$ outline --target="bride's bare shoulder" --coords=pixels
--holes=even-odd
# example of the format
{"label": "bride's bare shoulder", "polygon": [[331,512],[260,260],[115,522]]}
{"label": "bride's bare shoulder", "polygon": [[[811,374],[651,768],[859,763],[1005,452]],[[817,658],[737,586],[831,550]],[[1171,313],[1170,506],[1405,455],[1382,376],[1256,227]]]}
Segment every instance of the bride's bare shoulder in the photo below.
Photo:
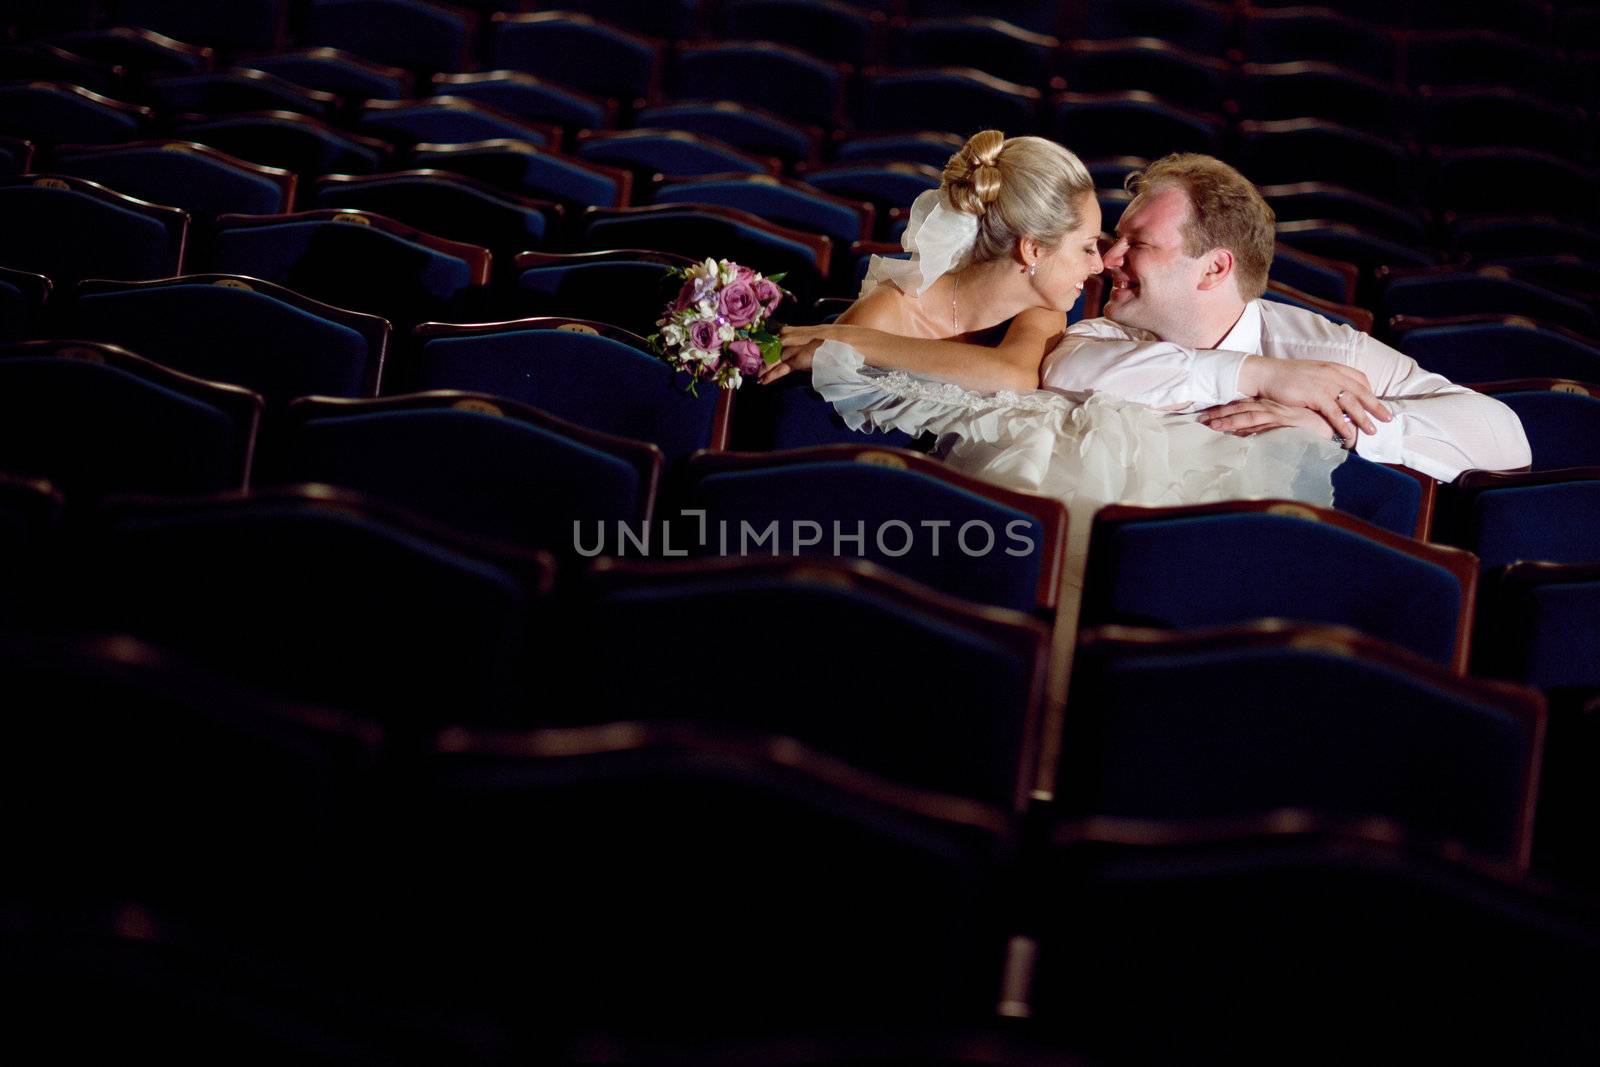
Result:
{"label": "bride's bare shoulder", "polygon": [[911,321],[912,301],[897,286],[890,284],[881,284],[857,300],[835,320],[841,324],[857,325],[897,333],[905,333]]}

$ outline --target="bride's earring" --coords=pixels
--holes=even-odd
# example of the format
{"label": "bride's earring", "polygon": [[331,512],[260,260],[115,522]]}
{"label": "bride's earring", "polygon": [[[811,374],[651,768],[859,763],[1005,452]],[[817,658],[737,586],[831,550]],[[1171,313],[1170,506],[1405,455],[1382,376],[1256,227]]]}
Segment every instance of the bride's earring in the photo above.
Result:
{"label": "bride's earring", "polygon": [[1028,265],[1027,272],[1030,278],[1036,277],[1037,263]]}

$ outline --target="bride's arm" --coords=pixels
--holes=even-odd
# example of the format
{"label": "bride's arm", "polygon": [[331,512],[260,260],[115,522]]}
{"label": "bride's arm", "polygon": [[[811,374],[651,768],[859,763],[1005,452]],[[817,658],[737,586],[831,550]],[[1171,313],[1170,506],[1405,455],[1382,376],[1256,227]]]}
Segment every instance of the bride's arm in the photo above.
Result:
{"label": "bride's arm", "polygon": [[765,384],[794,370],[809,369],[815,349],[826,340],[839,340],[857,350],[867,364],[886,369],[898,369],[951,382],[976,392],[1029,391],[1040,388],[1039,369],[1043,358],[1060,340],[1066,328],[1063,313],[1035,307],[1017,315],[1002,342],[994,348],[961,342],[912,338],[852,324],[838,324],[808,327],[785,327],[780,333],[783,346],[782,361],[767,368],[759,379]]}

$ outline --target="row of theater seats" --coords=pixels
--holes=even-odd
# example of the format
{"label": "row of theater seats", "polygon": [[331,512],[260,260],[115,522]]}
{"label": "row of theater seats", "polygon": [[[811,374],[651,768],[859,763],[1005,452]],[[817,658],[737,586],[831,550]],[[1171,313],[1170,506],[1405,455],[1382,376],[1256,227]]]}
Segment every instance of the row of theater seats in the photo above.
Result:
{"label": "row of theater seats", "polygon": [[[1524,833],[1541,715],[1529,696],[1427,675],[1338,631],[1259,631],[1244,646],[1109,638],[1094,685],[1117,692],[1118,714],[1101,723],[1086,705],[1074,728],[1119,757],[1026,825],[1002,803],[971,801],[842,765],[846,734],[900,761],[932,756],[941,719],[909,692],[866,717],[813,704],[801,740],[771,734],[750,714],[515,732],[453,727],[434,734],[264,698],[129,638],[0,640],[13,731],[0,781],[20,816],[11,844],[18,865],[0,959],[19,1010],[14,1034],[52,1034],[55,1049],[190,1048],[257,1062],[383,1062],[438,1057],[452,1062],[1030,1064],[1195,1060],[1339,1062],[1377,1046],[1409,1055],[1583,1060],[1594,1053],[1595,907],[1520,878],[1514,862],[1470,861],[1428,843],[1432,831],[1475,823],[1501,845]],[[1199,785],[1201,757],[1238,772],[1240,788],[1301,777],[1307,762],[1286,751],[1323,745],[1326,778],[1300,791],[1394,790],[1424,827],[1296,814],[1180,822],[1074,816],[1080,789],[1116,797],[1141,772],[1178,794]],[[807,622],[834,623],[838,604],[887,590],[848,570],[810,577],[793,567],[781,582],[739,587],[723,608],[782,602]],[[766,661],[742,710],[774,698],[819,666]],[[652,582],[613,585],[598,603],[669,618]],[[1328,713],[1300,717],[1275,760],[1259,742],[1307,699]],[[699,665],[673,649],[679,670],[705,679],[755,657],[739,650]],[[640,641],[610,641],[607,673],[642,670]],[[1239,745],[1243,722],[1222,708],[1240,697],[1255,728]],[[1173,699],[1184,707],[1159,725],[1143,717]],[[811,654],[848,656],[845,633]],[[1132,735],[1153,726],[1142,760]]]}
{"label": "row of theater seats", "polygon": [[[191,650],[213,665],[303,698],[399,719],[426,713],[521,724],[565,721],[572,713],[550,695],[587,685],[589,716],[721,699],[733,710],[759,689],[768,661],[735,648],[711,679],[662,684],[685,651],[676,641],[627,653],[638,671],[607,672],[614,634],[718,633],[717,618],[739,618],[742,632],[787,634],[942,668],[910,683],[896,670],[849,694],[869,707],[988,708],[1003,738],[986,746],[962,736],[942,752],[1011,750],[1032,732],[1051,665],[1040,623],[1053,623],[1069,518],[1061,503],[975,483],[912,451],[856,444],[730,453],[730,395],[680,396],[666,367],[611,338],[534,320],[510,326],[444,327],[421,343],[417,387],[461,390],[371,399],[306,398],[271,410],[259,457],[254,446],[265,402],[250,390],[201,381],[100,343],[40,342],[5,348],[0,366],[6,404],[0,468],[57,481],[67,494],[32,480],[6,483],[17,554],[37,561],[10,580],[10,623],[126,629]],[[1593,464],[1520,474],[1470,473],[1437,496],[1433,482],[1355,460],[1339,471],[1336,503],[1363,516],[1271,502],[1105,511],[1095,519],[1081,625],[1137,624],[1184,631],[1275,616],[1351,625],[1447,672],[1475,671],[1539,685],[1566,710],[1600,683],[1592,638],[1597,625],[1594,523],[1600,468]],[[802,626],[792,606],[760,603],[763,577],[731,560],[697,563],[617,616],[592,615],[590,557],[607,557],[828,556],[859,556],[912,581],[925,603],[899,621],[902,653],[890,656],[893,612]],[[824,403],[802,388],[789,391],[790,428],[827,428]],[[821,672],[771,704],[801,710],[825,701],[838,676]],[[1594,396],[1530,392],[1528,402],[1574,399],[1592,429],[1564,436],[1593,447]],[[238,489],[306,481],[335,483],[376,497],[342,505],[336,490]],[[981,655],[963,640],[930,658],[943,633],[999,628]],[[422,516],[380,537],[386,506]],[[252,290],[212,286],[216,290],[247,306]],[[950,779],[918,783],[955,791]],[[632,576],[625,563],[599,572]]]}
{"label": "row of theater seats", "polygon": [[[534,313],[602,319],[641,336],[652,332],[665,295],[661,272],[709,248],[786,275],[797,300],[782,312],[788,322],[834,314],[841,301],[812,301],[864,267],[866,253],[880,246],[840,241],[770,221],[864,232],[872,210],[791,186],[732,176],[662,183],[674,202],[648,208],[590,209],[572,223],[578,237],[561,241],[561,205],[517,200],[460,175],[415,171],[367,177],[328,177],[314,185],[314,203],[329,205],[291,215],[224,215],[197,226],[181,211],[135,202],[79,177],[25,176],[0,184],[0,213],[7,219],[0,255],[13,268],[0,281],[6,313],[0,337],[17,338],[74,329],[72,284],[79,278],[152,278],[209,268],[269,280],[329,304],[382,316],[404,331],[423,320],[505,320]],[[1461,382],[1543,377],[1600,382],[1597,301],[1579,294],[1593,263],[1571,257],[1526,257],[1491,266],[1380,267],[1371,274],[1374,313],[1359,304],[1364,281],[1356,266],[1282,246],[1275,260],[1269,298],[1299,304],[1385,338],[1426,366]],[[213,202],[236,191],[254,197],[265,187],[282,204],[283,186],[261,185],[237,165],[196,146],[164,144],[103,150],[62,165],[153,196],[187,178]],[[602,246],[593,252],[511,251],[547,239],[554,245]],[[840,271],[829,247],[851,250],[859,264]],[[1095,315],[1098,289],[1091,289],[1072,317]]]}

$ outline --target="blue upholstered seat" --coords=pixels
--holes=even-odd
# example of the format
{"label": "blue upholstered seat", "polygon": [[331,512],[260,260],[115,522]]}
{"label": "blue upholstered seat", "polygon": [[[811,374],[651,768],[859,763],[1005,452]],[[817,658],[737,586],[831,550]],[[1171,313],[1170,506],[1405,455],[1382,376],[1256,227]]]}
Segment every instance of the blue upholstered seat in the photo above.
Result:
{"label": "blue upholstered seat", "polygon": [[1055,138],[1074,147],[1074,151],[1088,157],[1133,156],[1155,159],[1173,151],[1217,152],[1223,127],[1220,118],[1160,100],[1145,91],[1133,90],[1117,92],[1085,93],[1068,92],[1055,94],[1049,101],[1049,129]]}
{"label": "blue upholstered seat", "polygon": [[697,175],[735,172],[764,173],[769,169],[765,161],[747,154],[712,138],[675,130],[639,129],[589,135],[576,146],[576,155],[585,160],[628,169],[638,174]]}
{"label": "blue upholstered seat", "polygon": [[713,446],[720,389],[701,387],[696,398],[686,395],[675,370],[640,348],[598,335],[550,329],[519,329],[512,325],[502,330],[425,338],[421,345],[414,386],[423,389],[459,389],[509,398],[594,430],[653,443],[662,449],[669,471],[693,451]]}
{"label": "blue upholstered seat", "polygon": [[242,488],[248,476],[262,400],[242,390],[189,379],[127,354],[69,342],[32,342],[0,350],[0,471],[47,479],[64,492],[86,501],[111,492],[203,493]]}
{"label": "blue upholstered seat", "polygon": [[196,276],[148,286],[95,286],[80,294],[71,310],[74,334],[115,343],[171,368],[202,378],[239,384],[260,393],[276,405],[306,394],[353,397],[374,394],[379,380],[388,333],[388,324],[375,317],[318,304],[255,279]]}
{"label": "blue upholstered seat", "polygon": [[180,210],[146,204],[97,185],[72,179],[26,176],[0,184],[0,265],[49,277],[59,287],[84,278],[150,279],[178,272],[189,216]]}
{"label": "blue upholstered seat", "polygon": [[380,65],[334,48],[315,47],[250,57],[250,66],[305,87],[356,99],[400,99],[411,95],[412,79],[409,73],[399,68]]}
{"label": "blue upholstered seat", "polygon": [[474,180],[446,172],[412,171],[353,177],[330,176],[318,181],[302,202],[308,207],[344,207],[376,212],[431,234],[489,248],[498,262],[509,264],[517,253],[542,246],[560,210],[555,205],[515,198]]}
{"label": "blue upholstered seat", "polygon": [[212,254],[213,269],[268,280],[324,302],[385,317],[402,328],[426,319],[448,319],[463,312],[476,287],[486,280],[488,252],[480,247],[459,244],[442,248],[418,235],[403,236],[374,224],[357,224],[358,215],[325,211],[281,216],[229,216],[219,221]]}
{"label": "blue upholstered seat", "polygon": [[536,123],[553,123],[573,129],[596,129],[613,125],[614,109],[606,101],[520,71],[491,71],[487,72],[436,75],[433,80],[434,93],[489,105],[505,113]]}
{"label": "blue upholstered seat", "polygon": [[502,711],[530,660],[527,644],[539,562],[530,556],[526,576],[510,558],[482,553],[400,513],[390,513],[354,496],[321,486],[315,490],[278,490],[239,497],[125,506],[105,516],[103,575],[104,612],[112,625],[182,651],[199,661],[279,695],[380,715],[398,725],[414,727],[428,719],[477,720]]}
{"label": "blue upholstered seat", "polygon": [[59,153],[53,165],[58,172],[92,180],[139,199],[179,207],[201,218],[227,213],[269,214],[288,210],[292,188],[282,174],[262,174],[255,165],[181,141],[140,143],[98,150]]}
{"label": "blue upholstered seat", "polygon": [[[713,530],[726,521],[730,546],[768,533],[768,543],[736,552],[862,557],[944,592],[978,602],[1025,610],[1054,601],[1054,591],[1041,576],[1058,572],[1057,554],[1065,551],[1056,526],[997,493],[952,477],[941,477],[936,465],[913,470],[876,463],[874,453],[831,456],[824,452],[800,462],[748,460],[729,470],[712,463],[698,470],[691,492],[694,507],[703,508]],[[724,552],[720,534],[701,550],[713,554]],[[846,539],[862,531],[860,543]]]}
{"label": "blue upholstered seat", "polygon": [[175,132],[178,137],[203,143],[251,162],[288,169],[306,178],[327,173],[368,173],[379,168],[388,153],[386,143],[344,132],[308,117],[286,112],[270,112],[218,117],[176,124]]}
{"label": "blue upholstered seat", "polygon": [[845,76],[837,65],[786,46],[763,42],[731,41],[681,46],[679,53],[675,81],[675,96],[684,98],[733,100],[755,105],[790,119],[830,129],[837,125],[845,88]]}
{"label": "blue upholstered seat", "polygon": [[1577,563],[1600,561],[1600,525],[1593,520],[1600,506],[1600,480],[1580,479],[1576,480],[1482,488],[1472,495],[1466,518],[1464,545],[1478,555],[1484,568],[1504,566],[1520,560]]}
{"label": "blue upholstered seat", "polygon": [[818,151],[818,137],[815,128],[805,127],[750,105],[724,100],[701,100],[666,103],[640,109],[634,120],[637,127],[683,130],[724,143],[745,152],[761,156],[773,156],[789,162],[813,161]]}
{"label": "blue upholstered seat", "polygon": [[862,91],[858,126],[874,130],[898,130],[936,127],[965,137],[987,128],[1002,129],[1012,135],[1031,134],[1039,128],[1039,89],[1003,80],[991,74],[964,69],[933,68],[883,72],[867,79]]}
{"label": "blue upholstered seat", "polygon": [[197,5],[185,0],[123,0],[118,6],[118,16],[124,25],[144,27],[176,39],[212,45],[232,50],[267,50],[276,46],[284,34],[290,5],[288,0],[237,0],[224,5]]}
{"label": "blue upholstered seat", "polygon": [[1398,334],[1397,347],[1425,367],[1458,382],[1486,382],[1533,377],[1563,378],[1581,381],[1600,381],[1600,348],[1564,332],[1544,328],[1522,319],[1408,325]]}
{"label": "blue upholstered seat", "polygon": [[826,196],[797,183],[786,183],[760,176],[749,179],[732,176],[715,176],[701,179],[665,183],[655,190],[652,197],[654,203],[710,203],[740,209],[789,227],[825,234],[845,246],[870,234],[870,214],[859,206]]}
{"label": "blue upholstered seat", "polygon": [[615,634],[715,634],[732,625],[754,642],[774,632],[811,634],[846,655],[865,654],[886,665],[902,657],[944,665],[935,673],[876,668],[859,674],[848,699],[840,699],[834,671],[810,669],[786,673],[778,685],[756,656],[731,656],[713,674],[691,685],[674,682],[682,650],[671,642],[647,642],[627,670],[595,670],[590,701],[567,712],[562,721],[605,722],[629,718],[687,720],[789,736],[856,767],[895,782],[1011,808],[1025,791],[1026,766],[1043,627],[1025,615],[966,606],[930,596],[913,584],[885,576],[869,581],[835,565],[752,559],[710,561],[633,579],[602,573],[593,600],[573,623],[588,659],[604,660]]}
{"label": "blue upholstered seat", "polygon": [[1600,398],[1588,394],[1551,390],[1496,392],[1496,398],[1510,406],[1522,423],[1532,450],[1532,469],[1537,471],[1569,467],[1600,466]]}
{"label": "blue upholstered seat", "polygon": [[1293,513],[1275,514],[1258,506],[1238,505],[1231,509],[1128,509],[1130,517],[1149,511],[1151,519],[1097,520],[1087,575],[1083,615],[1087,626],[1111,622],[1180,628],[1243,622],[1268,616],[1346,624],[1450,666],[1460,662],[1459,636],[1476,568],[1457,572],[1436,561],[1465,555],[1410,542],[1381,542],[1376,535],[1301,517],[1302,504]]}
{"label": "blue upholstered seat", "polygon": [[688,266],[694,262],[686,257],[646,251],[618,251],[570,254],[534,253],[517,258],[516,293],[507,298],[519,312],[528,315],[556,315],[607,322],[642,337],[655,332],[665,304],[674,296],[677,288],[667,271]]}
{"label": "blue upholstered seat", "polygon": [[1293,808],[1349,817],[1384,816],[1433,837],[1462,841],[1483,853],[1524,863],[1530,846],[1528,817],[1536,787],[1542,716],[1532,700],[1511,701],[1485,686],[1466,682],[1380,643],[1339,639],[1341,632],[1302,628],[1255,640],[1185,639],[1092,641],[1079,656],[1058,778],[1064,813],[1142,818],[1215,819]]}
{"label": "blue upholstered seat", "polygon": [[659,47],[649,40],[585,15],[558,10],[518,15],[499,13],[494,17],[489,46],[489,64],[496,69],[520,70],[595,95],[630,100],[648,96],[659,78],[661,59]]}
{"label": "blue upholstered seat", "polygon": [[303,39],[310,44],[335,47],[392,66],[433,71],[461,70],[470,57],[477,20],[462,11],[416,0],[311,0],[307,8]]}
{"label": "blue upholstered seat", "polygon": [[860,66],[870,61],[873,43],[874,23],[869,13],[859,7],[832,0],[731,0],[718,8],[720,37],[729,40],[755,40],[779,42],[823,59]]}
{"label": "blue upholstered seat", "polygon": [[0,85],[0,134],[25,138],[40,144],[75,143],[106,144],[134,139],[151,124],[154,115],[149,109],[120,103],[72,85],[34,83]]}
{"label": "blue upholstered seat", "polygon": [[495,140],[475,144],[418,146],[412,157],[415,166],[466,174],[521,195],[551,199],[578,209],[588,206],[618,206],[627,203],[632,176],[625,170],[601,166],[518,141]]}
{"label": "blue upholstered seat", "polygon": [[546,548],[562,556],[574,553],[574,523],[635,523],[648,518],[661,458],[648,446],[602,438],[499,400],[460,394],[420,395],[354,404],[305,401],[292,406],[293,426],[284,446],[290,457],[281,475],[289,481],[312,481],[345,486],[378,496],[467,532],[518,545]]}

